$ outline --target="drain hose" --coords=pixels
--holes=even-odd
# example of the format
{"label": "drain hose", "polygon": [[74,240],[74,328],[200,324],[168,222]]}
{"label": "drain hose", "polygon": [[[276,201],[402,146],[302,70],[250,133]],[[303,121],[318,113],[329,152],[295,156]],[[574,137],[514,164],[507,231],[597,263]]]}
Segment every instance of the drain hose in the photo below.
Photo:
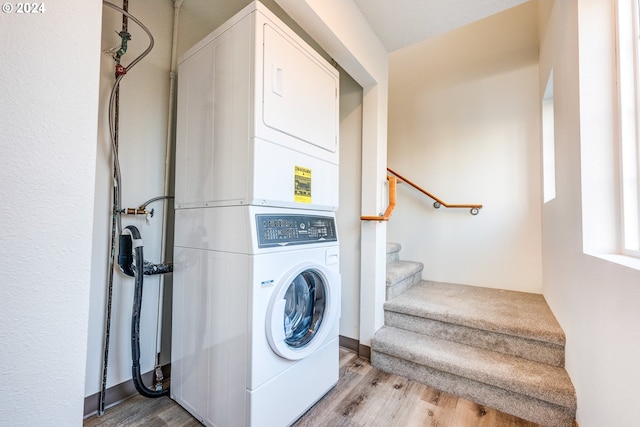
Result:
{"label": "drain hose", "polygon": [[169,389],[154,390],[149,388],[144,385],[140,369],[140,346],[139,342],[140,332],[140,316],[143,291],[144,263],[142,239],[139,230],[134,226],[130,225],[125,228],[123,234],[127,232],[131,235],[134,254],[135,264],[133,268],[135,275],[135,285],[131,327],[132,374],[133,383],[137,391],[143,396],[149,398],[154,398],[163,396],[168,394]]}

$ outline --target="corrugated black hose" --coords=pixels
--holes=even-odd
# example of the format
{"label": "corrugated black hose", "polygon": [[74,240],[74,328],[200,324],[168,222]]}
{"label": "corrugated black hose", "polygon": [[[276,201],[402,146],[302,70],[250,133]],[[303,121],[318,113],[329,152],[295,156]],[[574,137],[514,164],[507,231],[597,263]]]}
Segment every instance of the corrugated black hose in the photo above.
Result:
{"label": "corrugated black hose", "polygon": [[140,233],[137,227],[131,225],[124,228],[130,233],[132,240],[131,246],[134,252],[134,263],[131,267],[134,273],[135,281],[135,285],[131,327],[132,374],[133,383],[136,389],[142,396],[150,398],[160,397],[168,394],[169,389],[155,390],[149,388],[144,385],[140,369],[140,346],[139,342],[140,330],[140,318],[143,290],[144,264],[143,249],[142,241]]}

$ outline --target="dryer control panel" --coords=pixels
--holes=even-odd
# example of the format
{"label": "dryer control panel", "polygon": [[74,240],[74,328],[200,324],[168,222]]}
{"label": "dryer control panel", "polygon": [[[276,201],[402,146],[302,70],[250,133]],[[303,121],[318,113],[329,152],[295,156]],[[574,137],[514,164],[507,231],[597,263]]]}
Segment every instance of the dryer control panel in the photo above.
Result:
{"label": "dryer control panel", "polygon": [[256,214],[256,223],[259,248],[277,247],[281,246],[309,244],[325,242],[337,241],[337,233],[335,223],[335,218],[322,216],[298,214],[279,215],[263,214]]}

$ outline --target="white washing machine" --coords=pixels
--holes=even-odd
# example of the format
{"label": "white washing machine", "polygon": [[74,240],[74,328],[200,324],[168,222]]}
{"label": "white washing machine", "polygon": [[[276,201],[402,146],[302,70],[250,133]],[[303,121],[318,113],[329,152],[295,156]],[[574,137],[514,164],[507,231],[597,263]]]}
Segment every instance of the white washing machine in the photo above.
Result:
{"label": "white washing machine", "polygon": [[248,206],[229,206],[212,208],[177,210],[174,260],[171,397],[207,426],[261,426],[276,427],[290,425],[337,383],[339,366],[338,342],[341,288],[337,231],[334,212]]}
{"label": "white washing machine", "polygon": [[185,53],[179,61],[177,112],[176,183],[175,204],[177,209],[184,208],[238,205],[256,205],[318,210],[336,210],[338,205],[339,72],[259,2],[253,2]]}

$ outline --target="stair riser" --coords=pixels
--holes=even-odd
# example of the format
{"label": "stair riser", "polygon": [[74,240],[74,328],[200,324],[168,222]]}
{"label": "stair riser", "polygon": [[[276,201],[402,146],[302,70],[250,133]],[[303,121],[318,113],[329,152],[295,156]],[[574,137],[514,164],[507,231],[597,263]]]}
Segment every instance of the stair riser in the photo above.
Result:
{"label": "stair riser", "polygon": [[372,349],[371,356],[372,366],[419,382],[438,389],[484,405],[492,407],[509,414],[546,426],[571,427],[575,416],[575,410],[567,408],[517,393],[509,391],[425,366],[379,352]]}
{"label": "stair riser", "polygon": [[395,283],[388,285],[386,289],[386,296],[387,300],[394,298],[413,286],[421,282],[422,278],[421,276],[422,270],[401,280]]}
{"label": "stair riser", "polygon": [[443,322],[385,310],[385,325],[391,326],[460,343],[520,357],[526,359],[559,367],[564,367],[564,348],[555,344],[522,338]]}
{"label": "stair riser", "polygon": [[488,350],[453,342],[439,338],[403,330],[386,325],[377,332],[372,341],[371,350],[462,377],[516,393],[538,399],[568,408],[576,408],[575,390],[565,370],[560,368]]}
{"label": "stair riser", "polygon": [[386,261],[387,263],[400,261],[399,260],[399,253],[401,249],[401,245],[397,243],[390,243],[388,242],[386,246]]}

